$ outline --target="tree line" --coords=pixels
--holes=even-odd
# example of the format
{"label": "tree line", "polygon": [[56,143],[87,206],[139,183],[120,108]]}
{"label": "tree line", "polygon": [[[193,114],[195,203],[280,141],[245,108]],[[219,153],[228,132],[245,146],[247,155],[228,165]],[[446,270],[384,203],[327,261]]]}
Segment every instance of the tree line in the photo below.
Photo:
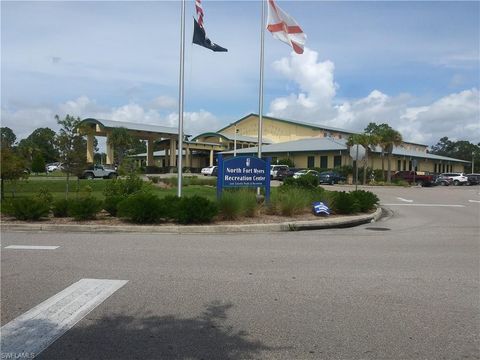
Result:
{"label": "tree line", "polygon": [[[0,171],[1,185],[1,197],[4,198],[4,179],[13,181],[27,177],[30,172],[37,173],[46,172],[46,164],[54,162],[60,162],[67,177],[66,188],[66,194],[68,194],[69,179],[72,175],[80,178],[87,165],[86,160],[87,142],[85,136],[90,129],[80,127],[81,119],[67,114],[63,119],[55,115],[55,120],[60,127],[58,133],[47,127],[35,129],[28,137],[17,142],[17,137],[9,127],[0,127],[1,163]],[[125,128],[117,128],[112,130],[109,143],[114,149],[116,163],[121,164],[125,155],[131,153],[146,152],[146,146],[144,142],[129,135]],[[98,153],[98,141],[94,139],[95,161],[100,162],[103,154]]]}
{"label": "tree line", "polygon": [[[402,145],[403,140],[401,134],[386,124],[369,123],[363,133],[350,135],[347,141],[347,145],[350,146],[357,144],[362,145],[366,150],[365,158],[363,164],[363,183],[366,184],[368,156],[374,151],[377,146],[380,146],[382,153],[386,155],[387,161],[387,182],[391,182],[391,157],[394,147]],[[433,145],[427,151],[432,154],[468,161],[470,163],[465,165],[466,173],[476,173],[480,172],[480,143],[476,144],[463,140],[453,141],[446,137],[442,137],[437,144]],[[384,158],[382,155],[382,174],[385,174]]]}

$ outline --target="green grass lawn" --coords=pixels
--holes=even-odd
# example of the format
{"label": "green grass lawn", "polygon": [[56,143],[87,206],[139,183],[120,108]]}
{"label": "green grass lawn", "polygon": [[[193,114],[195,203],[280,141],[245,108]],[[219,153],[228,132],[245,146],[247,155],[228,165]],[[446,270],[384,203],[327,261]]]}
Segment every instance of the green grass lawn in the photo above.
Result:
{"label": "green grass lawn", "polygon": [[[65,198],[66,180],[61,178],[31,177],[27,180],[21,180],[15,183],[5,181],[5,198],[11,198],[15,190],[15,197],[34,196],[39,193],[40,189],[47,189],[55,199]],[[69,181],[69,196],[75,197],[78,194],[86,194],[89,192],[97,198],[104,199],[104,193],[105,187],[113,180],[103,179],[90,180],[82,179],[78,181],[76,178]],[[186,196],[199,195],[214,200],[216,196],[216,187],[196,185],[183,186],[182,195]],[[160,197],[177,194],[177,188],[173,187],[168,189],[152,186],[153,191]]]}

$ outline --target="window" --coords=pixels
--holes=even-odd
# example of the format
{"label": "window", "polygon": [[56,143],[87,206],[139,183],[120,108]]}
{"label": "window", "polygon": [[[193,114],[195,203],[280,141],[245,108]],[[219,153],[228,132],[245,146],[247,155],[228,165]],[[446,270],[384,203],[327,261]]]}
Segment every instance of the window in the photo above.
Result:
{"label": "window", "polygon": [[410,159],[409,164],[409,171],[412,171],[412,162]]}
{"label": "window", "polygon": [[403,163],[403,170],[406,171],[407,170],[406,167],[406,160],[404,160]]}
{"label": "window", "polygon": [[339,167],[342,165],[342,157],[341,155],[337,155],[335,156],[334,157],[334,168]]}
{"label": "window", "polygon": [[307,167],[309,168],[313,168],[314,166],[314,156],[308,156],[307,159]]}
{"label": "window", "polygon": [[401,160],[397,160],[397,171],[400,171],[401,169]]}
{"label": "window", "polygon": [[328,156],[320,156],[320,168],[323,169],[327,169],[328,167]]}
{"label": "window", "polygon": [[434,167],[434,173],[437,173],[437,165],[435,162]]}

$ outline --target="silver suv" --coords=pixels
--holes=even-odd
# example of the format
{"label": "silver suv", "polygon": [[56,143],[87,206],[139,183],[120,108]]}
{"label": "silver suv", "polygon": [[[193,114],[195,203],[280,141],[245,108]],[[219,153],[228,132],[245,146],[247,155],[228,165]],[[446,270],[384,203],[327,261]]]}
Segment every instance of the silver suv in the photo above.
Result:
{"label": "silver suv", "polygon": [[88,168],[88,169],[84,171],[82,178],[89,179],[99,178],[108,179],[114,179],[118,176],[117,172],[113,169],[109,169],[101,165],[93,165]]}
{"label": "silver suv", "polygon": [[441,176],[445,177],[450,178],[455,186],[462,185],[464,185],[468,183],[468,179],[465,175],[464,173],[442,173]]}

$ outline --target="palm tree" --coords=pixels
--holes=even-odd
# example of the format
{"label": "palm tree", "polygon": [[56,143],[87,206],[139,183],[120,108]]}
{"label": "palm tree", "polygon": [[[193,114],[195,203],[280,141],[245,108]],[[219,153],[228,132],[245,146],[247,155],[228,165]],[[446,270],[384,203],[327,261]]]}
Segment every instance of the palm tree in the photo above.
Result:
{"label": "palm tree", "polygon": [[397,131],[392,128],[387,124],[384,123],[379,125],[375,123],[369,123],[365,129],[365,133],[368,134],[377,136],[377,144],[381,147],[382,151],[382,174],[386,173],[385,172],[384,161],[384,155],[386,152],[388,161],[387,180],[389,182],[391,182],[391,156],[394,147],[402,144],[403,140],[401,134]]}
{"label": "palm tree", "polygon": [[374,150],[375,146],[379,144],[379,139],[377,135],[373,134],[361,133],[363,134],[354,134],[350,135],[347,141],[347,145],[352,147],[355,143],[361,145],[366,149],[363,170],[363,183],[365,186],[366,182],[368,160],[370,152]]}
{"label": "palm tree", "polygon": [[388,127],[381,132],[380,145],[384,151],[387,155],[387,182],[390,183],[391,181],[391,157],[393,150],[395,146],[400,146],[403,141],[402,136],[399,132],[388,126]]}

